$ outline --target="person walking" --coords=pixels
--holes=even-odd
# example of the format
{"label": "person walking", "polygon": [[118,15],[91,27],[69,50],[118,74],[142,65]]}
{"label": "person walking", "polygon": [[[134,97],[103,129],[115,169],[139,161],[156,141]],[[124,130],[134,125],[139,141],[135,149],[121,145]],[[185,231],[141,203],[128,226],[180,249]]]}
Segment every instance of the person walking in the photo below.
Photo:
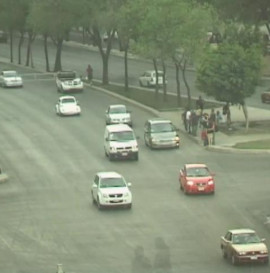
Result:
{"label": "person walking", "polygon": [[93,70],[90,64],[87,66],[86,72],[87,76],[87,80],[92,84],[93,74]]}
{"label": "person walking", "polygon": [[184,112],[182,114],[182,120],[184,125],[185,131],[188,131],[188,126],[186,118],[187,108],[185,108]]}
{"label": "person walking", "polygon": [[188,133],[192,134],[191,133],[191,112],[189,108],[188,108],[186,112],[186,117],[187,129]]}
{"label": "person walking", "polygon": [[197,108],[201,109],[201,112],[203,112],[204,106],[204,101],[200,95],[198,99],[196,102],[196,108],[199,109]]}

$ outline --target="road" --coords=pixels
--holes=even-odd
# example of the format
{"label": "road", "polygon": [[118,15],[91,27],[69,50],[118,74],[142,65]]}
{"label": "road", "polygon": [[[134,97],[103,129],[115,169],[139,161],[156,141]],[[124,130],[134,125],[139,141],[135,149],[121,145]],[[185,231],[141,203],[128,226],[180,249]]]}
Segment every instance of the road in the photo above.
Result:
{"label": "road", "polygon": [[[75,70],[80,74],[84,76],[86,75],[86,68],[89,63],[93,66],[94,72],[94,78],[100,80],[102,79],[102,61],[100,55],[97,50],[97,48],[71,41],[71,42],[64,43],[62,54],[62,66],[64,70]],[[110,81],[124,84],[124,65],[123,54],[119,55],[119,51],[113,51],[117,54],[111,54],[109,61],[109,77]],[[136,58],[129,58],[129,84],[132,85],[138,86],[138,78],[145,70],[153,70],[153,66],[152,62]],[[261,103],[260,94],[264,91],[269,90],[270,84],[270,79],[265,79],[261,81],[261,85],[257,87],[255,94],[246,100],[247,105],[249,106],[261,108],[269,108],[269,105]],[[43,44],[42,39],[36,39],[33,45],[33,62],[35,67],[43,71],[45,70],[45,62]],[[194,70],[189,70],[185,73],[191,90],[191,96],[196,98],[200,95],[207,99],[207,98],[212,99],[203,94],[202,94],[196,89],[195,80],[196,76]],[[176,93],[175,69],[173,65],[168,65],[167,69],[168,87],[168,92]],[[55,47],[50,41],[49,44],[50,67],[53,69],[56,52],[55,51]],[[9,48],[8,44],[0,44],[0,57],[5,57],[9,56]],[[181,94],[184,96],[188,94],[183,80],[180,72],[180,76]],[[26,47],[26,42],[22,47],[22,63],[25,63]],[[14,54],[14,59],[17,63],[17,47],[15,39]],[[78,40],[77,35],[73,40]]]}
{"label": "road", "polygon": [[[215,273],[254,272],[265,273],[269,272],[269,266],[260,266],[252,265],[235,268],[223,259],[219,247],[220,236],[229,228],[248,227],[256,229],[261,237],[266,238],[269,246],[270,238],[269,229],[264,223],[269,211],[269,155],[252,155],[244,157],[240,154],[226,154],[207,151],[182,135],[182,145],[180,149],[151,151],[143,144],[143,124],[152,114],[143,109],[127,104],[132,113],[135,133],[139,138],[140,158],[138,162],[130,161],[117,161],[111,162],[104,156],[103,139],[105,120],[105,109],[110,104],[120,101],[101,92],[88,88],[81,94],[76,95],[82,107],[82,115],[78,117],[57,117],[53,108],[59,95],[52,80],[35,81],[26,81],[23,89],[0,89],[0,118],[1,122],[0,145],[0,165],[9,176],[9,182],[0,185],[0,273],[43,273],[56,272],[56,265],[62,263],[66,273],[145,272],[161,272],[157,270],[146,270],[146,266],[141,257],[147,258],[154,268],[158,259],[163,259],[164,268],[159,268],[162,272],[183,273]],[[90,196],[91,181],[97,171],[115,170],[124,175],[127,181],[131,182],[134,201],[132,211],[123,209],[99,211],[92,203]],[[186,196],[179,190],[178,177],[179,170],[186,162],[205,162],[216,175],[216,194],[212,196]]]}

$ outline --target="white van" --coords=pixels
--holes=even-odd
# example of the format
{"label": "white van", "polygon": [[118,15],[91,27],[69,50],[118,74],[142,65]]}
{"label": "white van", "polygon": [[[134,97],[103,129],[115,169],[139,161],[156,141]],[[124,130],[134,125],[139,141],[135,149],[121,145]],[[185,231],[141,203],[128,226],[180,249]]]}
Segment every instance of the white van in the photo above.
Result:
{"label": "white van", "polygon": [[105,129],[104,138],[104,145],[105,155],[111,160],[119,158],[131,158],[137,161],[139,157],[138,154],[138,144],[134,133],[132,128],[125,124],[116,124],[112,125],[107,125]]}

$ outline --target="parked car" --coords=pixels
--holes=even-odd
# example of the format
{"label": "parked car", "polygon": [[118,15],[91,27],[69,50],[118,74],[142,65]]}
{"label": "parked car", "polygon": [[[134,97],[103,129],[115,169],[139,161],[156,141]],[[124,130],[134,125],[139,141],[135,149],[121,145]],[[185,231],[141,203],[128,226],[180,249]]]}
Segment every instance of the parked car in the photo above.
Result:
{"label": "parked car", "polygon": [[170,120],[161,118],[151,118],[153,119],[149,119],[145,122],[144,129],[144,137],[145,145],[151,148],[151,149],[158,148],[179,148],[180,144],[179,130],[175,126]]}
{"label": "parked car", "polygon": [[131,185],[131,183],[127,183],[124,177],[120,174],[116,172],[99,172],[95,175],[91,190],[92,199],[94,203],[96,203],[99,209],[107,207],[123,206],[129,209],[132,207],[132,194],[129,188]]}
{"label": "parked car", "polygon": [[132,127],[132,123],[130,111],[128,111],[126,106],[122,104],[113,104],[115,105],[110,105],[106,111],[105,115],[106,121],[106,125],[113,124],[127,124]]}
{"label": "parked car", "polygon": [[268,91],[264,92],[261,94],[261,99],[262,103],[270,103],[270,91],[266,92]]}
{"label": "parked car", "polygon": [[84,87],[83,80],[82,82],[81,78],[76,75],[76,72],[72,71],[61,71],[56,74],[56,81],[57,91],[60,92],[64,93],[73,92],[82,92]]}
{"label": "parked car", "polygon": [[205,193],[214,194],[215,190],[214,174],[209,171],[208,167],[204,164],[185,164],[183,168],[180,170],[179,175],[180,189],[184,191],[185,194],[198,194]]}
{"label": "parked car", "polygon": [[[153,71],[145,71],[139,78],[139,82],[140,86],[152,87],[158,85],[162,85],[163,83],[163,78],[164,72],[162,71],[158,71],[158,82],[156,82],[156,74],[155,70],[151,70]],[[165,79],[165,84],[167,84],[167,79]]]}
{"label": "parked car", "polygon": [[23,87],[23,82],[22,78],[16,71],[12,70],[5,70],[0,73],[0,85],[3,87]]}
{"label": "parked car", "polygon": [[0,30],[0,43],[7,43],[8,39],[8,35],[7,32],[6,32],[2,30]]}
{"label": "parked car", "polygon": [[269,261],[268,249],[265,243],[265,239],[260,239],[254,230],[250,229],[233,229],[228,231],[225,235],[221,237],[221,245],[220,245],[222,252],[223,257],[229,259],[233,265],[243,263],[258,262],[267,264]]}
{"label": "parked car", "polygon": [[56,113],[59,115],[65,116],[74,115],[80,115],[81,113],[81,108],[79,105],[79,103],[74,96],[61,96],[58,100],[55,107],[56,109]]}
{"label": "parked car", "polygon": [[104,138],[104,146],[105,154],[110,160],[117,159],[129,159],[127,158],[133,159],[137,161],[139,158],[138,143],[132,128],[125,124],[116,124],[112,125],[107,125],[105,129]]}

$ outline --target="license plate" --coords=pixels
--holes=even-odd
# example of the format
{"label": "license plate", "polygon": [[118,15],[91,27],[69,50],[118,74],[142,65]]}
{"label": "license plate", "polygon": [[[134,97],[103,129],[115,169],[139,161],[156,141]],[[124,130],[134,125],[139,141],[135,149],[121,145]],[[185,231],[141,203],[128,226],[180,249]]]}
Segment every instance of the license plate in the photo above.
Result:
{"label": "license plate", "polygon": [[200,191],[203,191],[204,189],[204,187],[198,187],[199,192]]}
{"label": "license plate", "polygon": [[253,256],[249,258],[252,260],[257,260],[259,258],[257,256]]}
{"label": "license plate", "polygon": [[122,155],[123,156],[127,156],[129,154],[127,152],[123,152]]}

